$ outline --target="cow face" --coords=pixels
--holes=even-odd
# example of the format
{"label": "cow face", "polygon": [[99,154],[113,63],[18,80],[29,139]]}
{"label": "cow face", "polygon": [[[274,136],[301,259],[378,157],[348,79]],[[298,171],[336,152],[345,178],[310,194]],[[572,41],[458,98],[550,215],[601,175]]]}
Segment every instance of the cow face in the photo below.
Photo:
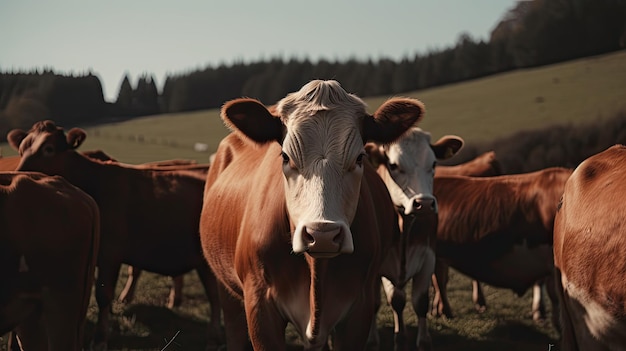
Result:
{"label": "cow face", "polygon": [[385,182],[396,207],[405,215],[418,214],[422,213],[437,212],[437,204],[433,192],[433,183],[436,161],[446,159],[457,153],[463,145],[463,140],[455,136],[444,136],[436,144],[431,144],[431,138],[430,133],[424,131],[419,128],[415,127],[408,132],[395,142],[383,145],[370,144],[366,147],[368,154],[375,164],[379,165],[378,169],[379,173]]}
{"label": "cow face", "polygon": [[279,102],[272,113],[257,101],[249,99],[240,99],[229,102],[222,108],[222,117],[230,128],[240,132],[257,143],[277,142],[282,145],[281,157],[284,180],[286,209],[293,229],[292,238],[292,250],[297,253],[307,252],[314,257],[332,257],[342,253],[352,253],[354,248],[350,224],[354,218],[358,204],[365,157],[364,143],[368,140],[392,142],[421,118],[423,107],[418,101],[409,99],[397,99],[388,101],[372,116],[366,113],[364,102],[356,96],[346,93],[336,81],[312,81],[297,92],[290,94]]}
{"label": "cow face", "polygon": [[67,176],[66,171],[68,169],[65,164],[66,158],[64,158],[65,152],[73,150],[80,146],[85,139],[86,135],[82,129],[76,128],[69,130],[66,136],[61,127],[57,127],[53,121],[47,120],[35,123],[29,132],[25,132],[18,129],[10,131],[7,137],[9,144],[18,151],[21,157],[21,161],[17,168],[20,171],[36,171],[52,175],[56,175]]}

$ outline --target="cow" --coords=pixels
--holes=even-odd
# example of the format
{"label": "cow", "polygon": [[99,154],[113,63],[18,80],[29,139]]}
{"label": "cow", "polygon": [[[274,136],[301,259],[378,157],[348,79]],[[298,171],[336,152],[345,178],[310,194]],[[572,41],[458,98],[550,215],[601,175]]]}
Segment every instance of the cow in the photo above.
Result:
{"label": "cow", "polygon": [[[208,171],[209,163],[203,163],[199,164],[195,161],[183,159],[172,159],[170,160],[156,161],[144,163],[139,165],[123,164],[128,167],[136,167],[144,169],[167,170],[182,170],[195,171],[205,176]],[[118,298],[118,301],[125,303],[131,302],[134,298],[136,284],[141,274],[142,270],[129,265],[127,268],[127,281]],[[182,300],[182,289],[184,276],[180,276],[172,277],[173,282],[166,305],[169,309],[180,306]],[[17,156],[0,157],[0,171],[14,171],[18,166],[21,159],[19,155]],[[117,160],[102,150],[89,150],[81,152],[86,156],[93,159],[108,162],[119,162]]]}
{"label": "cow", "polygon": [[3,282],[0,286],[0,335],[14,330],[23,350],[82,350],[84,325],[94,279],[96,262],[100,241],[100,220],[98,206],[91,197],[61,177],[28,172],[0,172],[0,217],[0,276]]}
{"label": "cow", "polygon": [[[441,300],[433,306],[433,314],[452,314],[446,291],[449,266],[474,279],[498,287],[511,289],[520,296],[538,282],[544,281],[555,312],[559,308],[551,279],[554,271],[552,248],[552,235],[554,216],[565,183],[572,171],[566,168],[553,167],[534,172],[481,178],[457,176],[434,177],[434,193],[439,205],[439,223],[437,235],[437,261],[435,273]],[[553,323],[558,330],[558,320],[553,312]]]}
{"label": "cow", "polygon": [[[464,176],[483,177],[496,176],[504,174],[502,166],[496,157],[495,151],[491,150],[483,153],[471,160],[460,164],[450,166],[442,165],[438,165],[435,169],[435,177],[440,176],[460,175]],[[472,279],[472,299],[477,311],[483,313],[486,309],[486,300],[480,282]],[[435,294],[433,300],[433,305],[438,307],[440,300],[440,293],[437,287],[436,277],[433,274],[433,286],[435,289]],[[447,317],[452,318],[451,309],[447,307],[443,309],[448,312]],[[536,292],[536,285],[533,291]],[[435,309],[435,315],[438,313]]]}
{"label": "cow", "polygon": [[18,150],[21,158],[18,171],[38,171],[52,175],[60,175],[93,197],[99,206],[101,217],[101,243],[98,258],[98,271],[96,289],[96,299],[98,306],[98,318],[93,340],[95,348],[104,348],[108,341],[111,304],[121,264],[124,263],[162,275],[177,276],[196,269],[211,304],[211,319],[209,325],[210,341],[219,340],[221,329],[221,314],[216,281],[203,256],[198,231],[205,177],[196,172],[186,171],[168,171],[131,167],[115,162],[105,162],[92,159],[76,151],[86,137],[86,132],[79,128],[73,128],[66,132],[52,121],[46,120],[35,123],[28,133],[18,129],[10,131],[7,138],[11,146]]}
{"label": "cow", "polygon": [[337,81],[314,80],[280,100],[271,110],[257,100],[244,98],[229,101],[221,108],[221,117],[232,132],[221,141],[207,176],[200,229],[202,244],[206,258],[219,280],[228,349],[285,350],[285,326],[290,322],[301,336],[305,350],[320,350],[328,345],[329,337],[335,350],[364,350],[376,305],[380,303],[379,268],[385,251],[399,231],[392,202],[384,184],[367,160],[364,148],[366,141],[393,142],[422,117],[423,107],[416,99],[392,98],[379,107],[373,115],[367,114],[364,102],[356,95],[348,94]]}
{"label": "cow", "polygon": [[560,306],[562,328],[561,337],[561,350],[622,350],[626,344],[626,256],[626,209],[622,203],[626,193],[626,184],[623,177],[626,161],[626,146],[618,144],[588,158],[578,165],[565,185],[561,203],[555,217],[554,242],[555,283]]}
{"label": "cow", "polygon": [[[366,147],[369,158],[376,167],[377,172],[386,184],[397,211],[397,218],[402,235],[393,245],[385,259],[380,270],[384,290],[393,312],[394,322],[394,343],[397,350],[407,348],[406,329],[403,318],[403,313],[406,302],[405,286],[412,279],[411,298],[413,308],[418,318],[418,331],[416,342],[418,350],[432,350],[432,343],[427,324],[427,315],[429,303],[429,291],[435,266],[435,248],[437,229],[437,203],[433,193],[433,180],[437,160],[444,160],[456,154],[463,145],[463,140],[456,136],[444,136],[435,143],[431,145],[431,135],[418,127],[414,127],[393,143],[383,144],[369,143]],[[372,334],[377,330],[372,327]]]}

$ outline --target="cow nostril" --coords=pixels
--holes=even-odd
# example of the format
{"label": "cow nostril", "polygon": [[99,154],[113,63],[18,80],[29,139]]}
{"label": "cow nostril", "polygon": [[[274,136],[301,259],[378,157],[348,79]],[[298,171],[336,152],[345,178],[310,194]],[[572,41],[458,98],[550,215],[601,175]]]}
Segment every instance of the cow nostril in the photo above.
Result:
{"label": "cow nostril", "polygon": [[340,230],[333,238],[333,242],[337,244],[340,244],[342,241],[342,233]]}
{"label": "cow nostril", "polygon": [[307,231],[305,229],[303,237],[304,241],[308,244],[313,244],[315,242],[315,238]]}
{"label": "cow nostril", "polygon": [[415,210],[419,210],[422,209],[422,203],[420,201],[416,200],[415,199],[413,203],[413,207]]}

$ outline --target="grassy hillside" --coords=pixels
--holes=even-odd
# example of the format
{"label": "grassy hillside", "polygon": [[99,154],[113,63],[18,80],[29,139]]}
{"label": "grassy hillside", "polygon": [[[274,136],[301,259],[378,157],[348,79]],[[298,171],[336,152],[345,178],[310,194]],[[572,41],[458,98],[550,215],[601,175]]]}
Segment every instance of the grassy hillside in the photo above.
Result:
{"label": "grassy hillside", "polygon": [[[461,135],[469,143],[483,142],[506,136],[521,130],[541,128],[555,124],[588,122],[613,116],[618,110],[626,108],[626,51],[625,51],[538,68],[515,71],[466,82],[412,92],[400,95],[418,98],[426,104],[427,112],[421,126],[432,133],[435,139],[447,134]],[[195,159],[200,162],[207,161],[210,153],[214,152],[220,139],[228,133],[219,117],[219,109],[186,113],[158,115],[87,128],[88,137],[81,149],[102,149],[124,162],[137,163],[175,158]],[[365,99],[372,112],[389,96]],[[207,152],[194,152],[194,143],[208,144]],[[16,154],[7,144],[0,144],[3,155]]]}

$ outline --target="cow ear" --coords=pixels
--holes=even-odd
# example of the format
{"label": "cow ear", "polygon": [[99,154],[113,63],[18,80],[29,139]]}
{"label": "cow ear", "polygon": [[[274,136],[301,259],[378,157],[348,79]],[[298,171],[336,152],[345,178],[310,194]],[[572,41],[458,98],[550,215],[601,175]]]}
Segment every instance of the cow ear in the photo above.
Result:
{"label": "cow ear", "polygon": [[83,142],[86,138],[86,132],[83,130],[79,128],[74,128],[70,130],[69,130],[67,134],[67,138],[66,139],[69,146],[73,149],[75,149],[79,147]]}
{"label": "cow ear", "polygon": [[279,117],[272,115],[268,109],[261,103],[258,100],[246,98],[240,98],[225,103],[221,110],[221,117],[229,129],[234,130],[238,130],[252,140],[258,143],[265,143],[273,141],[281,142],[283,135],[283,124]]}
{"label": "cow ear", "polygon": [[364,120],[364,137],[365,141],[374,141],[382,143],[389,143],[394,141],[420,120],[425,112],[424,105],[419,100],[407,98],[393,98],[388,100],[382,105],[378,109],[373,116],[366,116]]}
{"label": "cow ear", "polygon": [[370,163],[375,167],[373,168],[378,168],[380,164],[386,163],[386,159],[383,146],[378,144],[369,142],[365,146],[365,150],[368,156]]}
{"label": "cow ear", "polygon": [[18,150],[21,143],[27,135],[27,132],[23,131],[19,129],[12,129],[7,135],[7,140],[10,146],[17,151]]}
{"label": "cow ear", "polygon": [[459,150],[463,147],[464,143],[463,139],[457,136],[451,135],[446,135],[438,140],[435,144],[431,145],[437,159],[442,160],[448,159],[457,154]]}

